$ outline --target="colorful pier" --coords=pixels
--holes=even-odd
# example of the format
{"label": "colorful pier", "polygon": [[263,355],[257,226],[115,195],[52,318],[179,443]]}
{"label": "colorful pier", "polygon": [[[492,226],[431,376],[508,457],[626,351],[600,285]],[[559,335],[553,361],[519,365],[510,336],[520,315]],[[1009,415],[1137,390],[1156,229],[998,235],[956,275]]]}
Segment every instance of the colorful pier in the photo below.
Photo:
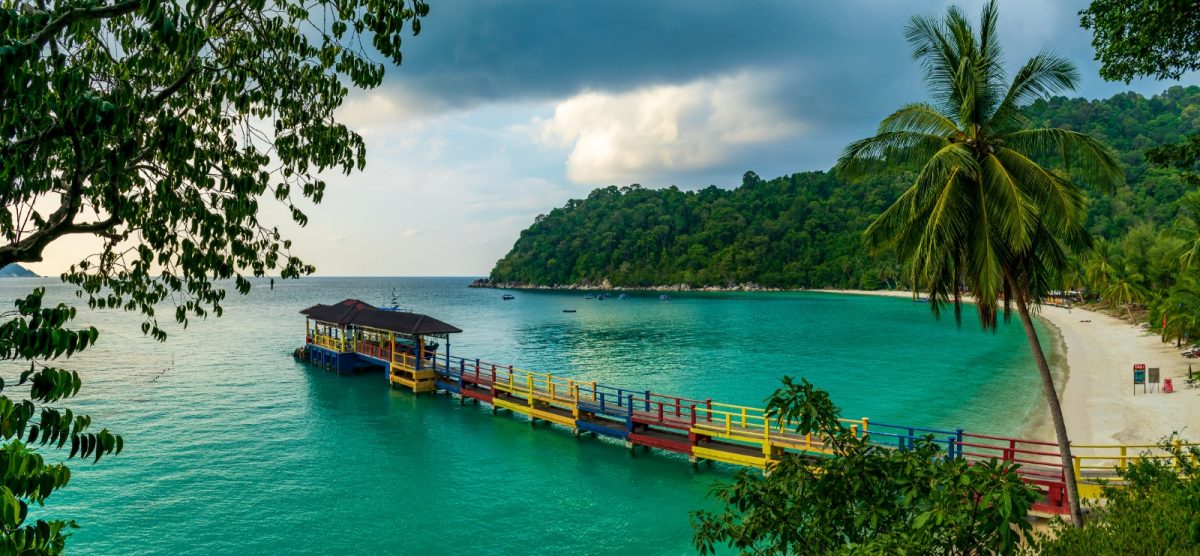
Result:
{"label": "colorful pier", "polygon": [[[378,308],[351,298],[335,305],[316,305],[300,312],[306,316],[306,344],[297,354],[310,363],[342,374],[384,369],[390,385],[421,393],[443,392],[490,405],[495,414],[499,409],[526,416],[532,424],[545,420],[577,435],[588,433],[618,440],[631,450],[638,446],[682,454],[694,463],[705,460],[766,470],[786,452],[819,457],[829,453],[819,438],[797,434],[789,424],[769,421],[763,409],[613,386],[450,355],[450,336],[462,330],[426,315]],[[843,421],[852,432],[882,446],[901,449],[912,445],[917,438],[932,436],[951,456],[975,461],[993,458],[1021,464],[1020,474],[1043,494],[1034,511],[1045,514],[1066,514],[1065,473],[1075,474],[1084,498],[1101,498],[1101,481],[1117,482],[1116,469],[1139,457],[1169,457],[1154,445],[1073,445],[1075,460],[1071,470],[1063,469],[1055,442],[970,433],[961,429],[947,430],[880,423],[865,418]]]}

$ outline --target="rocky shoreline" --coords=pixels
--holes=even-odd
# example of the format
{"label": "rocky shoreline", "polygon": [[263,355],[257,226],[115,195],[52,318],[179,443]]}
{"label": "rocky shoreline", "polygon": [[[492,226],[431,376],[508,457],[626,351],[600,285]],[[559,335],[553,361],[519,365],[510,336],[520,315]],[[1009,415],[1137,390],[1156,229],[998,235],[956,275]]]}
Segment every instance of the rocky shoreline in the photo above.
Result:
{"label": "rocky shoreline", "polygon": [[695,287],[685,284],[646,286],[613,286],[607,279],[597,283],[558,284],[552,285],[529,284],[520,282],[496,282],[486,278],[481,278],[470,283],[467,287],[476,288],[511,289],[522,290],[567,290],[590,291],[659,291],[682,292],[770,292],[809,291],[803,288],[786,288],[764,287],[752,282],[726,286],[699,286]]}

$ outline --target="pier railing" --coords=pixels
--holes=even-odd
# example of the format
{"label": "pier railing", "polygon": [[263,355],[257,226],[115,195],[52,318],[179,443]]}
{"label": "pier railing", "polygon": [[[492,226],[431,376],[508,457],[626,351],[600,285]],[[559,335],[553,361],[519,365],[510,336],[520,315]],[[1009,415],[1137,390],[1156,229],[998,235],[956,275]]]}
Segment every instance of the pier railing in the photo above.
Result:
{"label": "pier railing", "polygon": [[[455,356],[422,359],[421,369],[433,371],[447,379],[525,398],[532,408],[536,400],[576,411],[576,418],[601,418],[615,421],[632,431],[636,426],[663,427],[688,432],[693,443],[709,438],[744,447],[761,448],[760,468],[785,452],[830,453],[826,443],[816,436],[797,434],[795,424],[770,418],[762,408],[661,394],[647,390],[636,390]],[[880,423],[863,418],[839,420],[854,435],[890,449],[912,449],[919,438],[928,438],[945,450],[946,457],[961,458],[974,462],[994,459],[1020,465],[1017,471],[1027,481],[1038,486],[1046,495],[1048,511],[1061,511],[1065,504],[1065,472],[1075,473],[1085,497],[1099,497],[1101,480],[1118,484],[1118,471],[1138,459],[1159,460],[1171,465],[1172,454],[1156,445],[1093,445],[1073,444],[1074,460],[1070,470],[1065,470],[1055,442],[970,433],[960,429],[939,429]],[[412,354],[361,341],[355,350],[413,369],[418,361]],[[310,343],[339,352],[343,347],[343,339],[313,333]],[[1199,464],[1194,453],[1184,452],[1192,464]],[[707,458],[714,448],[697,444],[696,450],[705,447]],[[1180,449],[1198,444],[1176,443]]]}
{"label": "pier railing", "polygon": [[[1179,469],[1184,462],[1159,445],[1096,445],[1072,444],[1075,477],[1081,481],[1090,481],[1102,478],[1113,481],[1113,469],[1125,469],[1132,462],[1138,460],[1154,460]],[[1187,449],[1198,445],[1186,444],[1177,439],[1172,442],[1177,450],[1181,450],[1181,456],[1194,466],[1200,464],[1196,455]]]}
{"label": "pier railing", "polygon": [[318,334],[312,334],[312,344],[335,351],[343,351],[343,346],[342,339],[331,336]]}

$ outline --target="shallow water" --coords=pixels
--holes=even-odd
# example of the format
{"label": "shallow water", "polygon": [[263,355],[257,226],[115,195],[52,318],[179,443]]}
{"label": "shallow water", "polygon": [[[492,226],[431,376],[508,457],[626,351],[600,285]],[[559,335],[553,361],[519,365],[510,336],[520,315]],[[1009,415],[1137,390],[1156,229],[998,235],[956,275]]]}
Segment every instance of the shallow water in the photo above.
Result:
{"label": "shallow water", "polygon": [[[995,334],[980,332],[969,308],[962,328],[932,318],[926,305],[898,299],[807,293],[676,294],[660,303],[657,293],[632,293],[629,300],[586,300],[578,292],[515,292],[516,300],[502,301],[497,290],[468,289],[463,278],[310,278],[228,300],[225,317],[195,322],[162,345],[142,337],[134,315],[82,311],[78,321],[101,328],[100,346],[69,361],[84,374],[84,389],[73,406],[126,438],[126,453],[96,465],[78,464],[69,488],[53,496],[43,515],[74,518],[82,525],[69,544],[72,554],[346,553],[690,553],[689,511],[712,506],[706,495],[714,480],[729,478],[723,467],[692,469],[680,456],[629,451],[603,439],[575,439],[567,432],[437,396],[418,396],[387,388],[383,374],[341,377],[293,362],[291,350],[303,342],[302,307],[354,297],[376,304],[389,303],[394,288],[401,304],[463,328],[452,340],[452,353],[624,386],[740,404],[760,404],[784,374],[805,377],[831,393],[847,417],[870,416],[873,421],[1011,434],[1019,432],[1028,409],[1040,402],[1037,378],[1019,325],[1003,327]],[[48,285],[50,296],[71,302],[71,290],[50,280],[13,280],[0,282],[0,295],[9,300],[37,284]],[[6,382],[19,371],[6,365]]]}

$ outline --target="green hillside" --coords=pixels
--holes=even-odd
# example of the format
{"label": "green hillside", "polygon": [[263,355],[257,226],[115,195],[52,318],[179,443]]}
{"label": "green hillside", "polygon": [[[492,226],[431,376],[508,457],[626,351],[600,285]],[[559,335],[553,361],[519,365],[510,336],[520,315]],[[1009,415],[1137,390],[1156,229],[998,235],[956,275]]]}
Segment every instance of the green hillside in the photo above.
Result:
{"label": "green hillside", "polygon": [[[900,268],[895,260],[867,257],[861,245],[860,232],[911,182],[911,175],[884,174],[861,184],[840,183],[830,172],[804,172],[765,181],[749,171],[735,190],[711,186],[698,191],[612,186],[595,190],[585,199],[572,201],[537,218],[490,274],[493,282],[532,285],[597,284],[607,279],[612,285],[630,287],[685,284],[695,287],[754,283],[765,288],[838,287],[875,288],[893,285]],[[1115,192],[1091,192],[1090,227],[1095,234],[1116,239],[1140,223],[1164,224],[1177,214],[1176,203],[1188,187],[1177,171],[1148,168],[1143,156],[1144,148],[1181,141],[1189,134],[1200,133],[1200,87],[1174,87],[1149,99],[1129,92],[1104,100],[1055,98],[1033,104],[1025,109],[1032,125],[1079,129],[1105,141],[1115,150],[1126,169],[1128,184]]]}

